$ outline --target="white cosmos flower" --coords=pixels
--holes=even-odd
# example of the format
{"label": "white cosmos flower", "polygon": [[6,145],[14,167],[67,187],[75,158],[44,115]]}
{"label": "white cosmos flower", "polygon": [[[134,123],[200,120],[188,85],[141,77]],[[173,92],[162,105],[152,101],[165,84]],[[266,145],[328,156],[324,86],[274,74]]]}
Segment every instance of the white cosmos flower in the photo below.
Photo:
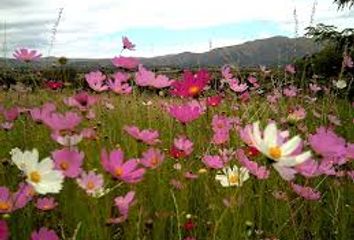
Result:
{"label": "white cosmos flower", "polygon": [[33,160],[37,159],[38,161],[39,155],[38,151],[37,149],[33,149],[32,151],[25,150],[23,153],[19,148],[15,148],[10,151],[12,161],[19,169],[23,171],[25,169],[26,165],[27,162]]}
{"label": "white cosmos flower", "polygon": [[347,87],[347,84],[345,80],[340,80],[336,81],[333,81],[333,85],[334,84],[336,88],[341,89],[343,89]]}
{"label": "white cosmos flower", "polygon": [[220,183],[223,187],[238,186],[242,186],[245,181],[249,178],[249,171],[245,168],[244,167],[238,168],[236,165],[231,168],[232,167],[225,167],[222,169],[223,173],[224,174],[217,174],[215,178],[218,181],[220,181]]}
{"label": "white cosmos flower", "polygon": [[249,134],[253,145],[257,150],[261,152],[269,158],[276,162],[272,165],[280,174],[284,179],[289,180],[294,177],[292,173],[292,175],[288,174],[290,170],[290,168],[302,163],[312,156],[310,150],[297,155],[292,154],[298,147],[301,143],[301,139],[298,135],[285,142],[284,139],[279,139],[280,135],[275,123],[268,124],[264,131],[264,133],[262,134],[259,127],[259,122],[255,122]]}
{"label": "white cosmos flower", "polygon": [[34,188],[36,192],[40,194],[55,193],[59,193],[62,188],[62,185],[64,180],[64,176],[62,172],[54,169],[54,164],[52,158],[46,158],[39,162],[39,157],[37,149],[33,149],[32,152],[27,151],[23,152],[20,149],[16,148],[11,151],[12,156],[12,160],[24,173],[26,177],[26,181]]}

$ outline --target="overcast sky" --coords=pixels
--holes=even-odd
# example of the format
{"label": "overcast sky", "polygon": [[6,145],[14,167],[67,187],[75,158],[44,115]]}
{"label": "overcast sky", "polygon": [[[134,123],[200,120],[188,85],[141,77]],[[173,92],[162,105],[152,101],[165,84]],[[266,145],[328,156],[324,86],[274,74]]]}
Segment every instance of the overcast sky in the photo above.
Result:
{"label": "overcast sky", "polygon": [[[135,56],[153,56],[186,51],[199,52],[209,51],[211,41],[211,48],[241,43],[250,40],[278,35],[295,37],[294,10],[296,8],[300,37],[304,32],[304,28],[310,24],[312,10],[315,0],[256,0],[252,1],[222,0],[95,0],[0,0],[0,39],[1,55],[3,55],[4,29],[4,23],[6,23],[8,57],[18,47],[25,47],[38,49],[46,56],[49,52],[52,35],[51,31],[58,17],[60,8],[64,7],[51,54],[57,56],[92,58],[106,57],[110,58],[120,53],[122,36],[128,36],[137,46],[135,52],[128,54]],[[314,24],[320,23],[331,24],[344,28],[354,26],[354,9],[338,11],[332,0],[318,0],[314,17]]]}

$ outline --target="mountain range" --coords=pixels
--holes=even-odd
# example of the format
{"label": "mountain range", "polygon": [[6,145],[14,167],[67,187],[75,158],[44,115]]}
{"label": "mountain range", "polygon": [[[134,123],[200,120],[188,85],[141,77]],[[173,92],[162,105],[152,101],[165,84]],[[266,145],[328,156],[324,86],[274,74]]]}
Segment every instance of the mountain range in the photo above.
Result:
{"label": "mountain range", "polygon": [[[307,38],[291,38],[280,36],[273,37],[246,42],[242,44],[217,48],[211,50],[207,52],[201,53],[183,52],[183,53],[147,58],[140,58],[141,62],[146,66],[152,68],[158,68],[165,67],[176,68],[199,67],[219,67],[225,64],[233,64],[242,67],[253,67],[261,65],[271,66],[280,65],[292,62],[293,59],[318,52],[321,47],[311,39]],[[110,59],[68,59],[67,67],[91,69],[102,67],[109,68],[113,67]],[[36,67],[56,65],[58,58],[53,57],[47,57],[34,64]],[[8,66],[14,67],[18,66],[18,62],[13,59],[7,59]],[[5,62],[5,58],[0,59],[0,68]]]}

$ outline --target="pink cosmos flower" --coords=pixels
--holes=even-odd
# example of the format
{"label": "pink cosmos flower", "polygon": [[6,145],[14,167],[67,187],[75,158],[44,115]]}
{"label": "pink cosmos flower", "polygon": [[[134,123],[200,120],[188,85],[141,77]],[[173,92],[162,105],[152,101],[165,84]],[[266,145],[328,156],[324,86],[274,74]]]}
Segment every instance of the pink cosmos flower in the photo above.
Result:
{"label": "pink cosmos flower", "polygon": [[353,60],[352,60],[351,56],[346,53],[344,56],[343,61],[343,66],[349,68],[353,68],[354,66]]}
{"label": "pink cosmos flower", "polygon": [[33,120],[34,121],[38,123],[42,123],[46,117],[47,117],[52,113],[56,111],[56,105],[48,102],[49,103],[45,103],[42,107],[38,108],[34,108],[30,109],[30,114]]}
{"label": "pink cosmos flower", "polygon": [[217,155],[205,155],[204,157],[203,155],[202,161],[208,168],[217,169],[222,169],[224,166],[224,162],[223,162],[221,157]]}
{"label": "pink cosmos flower", "polygon": [[54,112],[49,115],[45,116],[43,120],[44,124],[48,126],[52,131],[75,130],[74,129],[75,127],[80,124],[80,123],[82,119],[77,113],[73,112],[66,112],[65,114],[57,113]]}
{"label": "pink cosmos flower", "polygon": [[96,196],[103,191],[103,186],[104,182],[102,174],[97,174],[93,171],[89,171],[88,173],[84,172],[82,172],[80,178],[77,178],[77,182],[80,187],[85,190],[88,195]]}
{"label": "pink cosmos flower", "polygon": [[248,169],[251,174],[257,177],[257,179],[266,179],[269,177],[270,171],[264,166],[259,166],[257,163],[250,160],[247,157],[242,149],[238,149],[237,151],[236,149],[236,157],[243,166]]}
{"label": "pink cosmos flower", "polygon": [[187,172],[185,172],[184,175],[185,178],[191,180],[197,179],[198,177],[198,175],[193,173],[194,172],[189,171]]}
{"label": "pink cosmos flower", "polygon": [[289,111],[288,120],[291,121],[295,121],[295,122],[305,119],[306,115],[306,110],[302,107],[297,107]]}
{"label": "pink cosmos flower", "polygon": [[10,122],[14,122],[18,117],[20,114],[18,107],[11,107],[13,108],[5,109],[3,111],[3,115],[6,121]]}
{"label": "pink cosmos flower", "polygon": [[309,86],[310,90],[315,93],[321,90],[321,87],[314,83],[310,83]]}
{"label": "pink cosmos flower", "polygon": [[7,131],[12,129],[14,125],[12,122],[3,122],[5,123],[1,123],[0,126],[1,128]]}
{"label": "pink cosmos flower", "polygon": [[0,240],[7,240],[9,239],[10,233],[8,226],[5,220],[0,220]]}
{"label": "pink cosmos flower", "polygon": [[158,167],[164,160],[165,155],[158,149],[153,148],[149,148],[148,150],[142,153],[142,158],[140,159],[140,163],[146,167],[149,168],[154,169]]}
{"label": "pink cosmos flower", "polygon": [[135,194],[135,192],[133,191],[129,191],[125,196],[121,196],[117,197],[114,199],[115,203],[115,205],[118,209],[120,213],[121,216],[115,219],[110,219],[109,222],[112,223],[120,223],[125,221],[128,217],[129,209],[132,205],[134,200]]}
{"label": "pink cosmos flower", "polygon": [[169,80],[165,75],[161,75],[155,76],[155,73],[149,71],[143,67],[144,66],[140,64],[138,70],[138,72],[136,74],[135,81],[138,86],[140,86],[144,87],[148,86],[159,89],[171,86],[171,85],[173,82],[173,80]]}
{"label": "pink cosmos flower", "polygon": [[217,95],[209,97],[208,97],[206,101],[206,105],[208,106],[215,107],[219,106],[222,101],[222,97]]}
{"label": "pink cosmos flower", "polygon": [[123,68],[128,69],[134,69],[138,66],[140,62],[137,58],[131,57],[126,57],[120,56],[118,57],[114,57],[112,60],[112,62],[114,66]]}
{"label": "pink cosmos flower", "polygon": [[223,115],[214,115],[212,119],[212,130],[215,132],[229,132],[232,128],[232,121],[227,117]]}
{"label": "pink cosmos flower", "polygon": [[64,175],[65,176],[69,178],[75,178],[79,176],[82,171],[81,167],[83,163],[84,157],[84,153],[76,150],[72,150],[64,148],[65,149],[57,150],[51,153],[54,161],[55,169],[61,170]]}
{"label": "pink cosmos flower", "polygon": [[224,144],[229,141],[230,138],[229,133],[230,132],[216,131],[218,132],[214,132],[214,134],[212,138],[212,143],[217,144],[215,145],[220,145]]}
{"label": "pink cosmos flower", "polygon": [[13,210],[24,208],[33,198],[34,194],[35,196],[35,191],[33,187],[29,184],[23,182],[21,183],[20,183],[17,191],[13,194],[14,204]]}
{"label": "pink cosmos flower", "polygon": [[57,90],[63,87],[64,85],[64,83],[59,81],[47,80],[49,81],[45,81],[45,86],[52,90]]}
{"label": "pink cosmos flower", "polygon": [[300,196],[308,200],[315,200],[315,201],[320,199],[321,197],[321,193],[318,191],[310,187],[306,187],[293,183],[291,183],[291,186],[294,192],[295,192]]}
{"label": "pink cosmos flower", "polygon": [[296,166],[295,165],[295,170],[303,176],[307,178],[317,177],[319,174],[319,165],[315,160],[311,159],[310,159],[302,163]]}
{"label": "pink cosmos flower", "polygon": [[97,98],[93,96],[90,96],[87,92],[83,91],[71,97],[64,99],[64,103],[69,106],[74,107],[76,107],[83,111],[85,111],[87,110],[97,102]]}
{"label": "pink cosmos flower", "polygon": [[76,145],[81,142],[84,136],[80,133],[81,134],[76,134],[72,133],[64,135],[61,135],[59,131],[54,131],[53,133],[52,131],[51,137],[52,139],[61,145],[65,147],[71,147]]}
{"label": "pink cosmos flower", "polygon": [[135,44],[132,43],[128,38],[129,37],[123,36],[122,39],[123,49],[134,50],[135,50]]}
{"label": "pink cosmos flower", "polygon": [[231,69],[229,65],[224,65],[221,69],[222,77],[226,79],[227,80],[232,79],[233,77],[232,72],[231,74]]}
{"label": "pink cosmos flower", "polygon": [[230,89],[237,93],[241,93],[247,90],[248,88],[248,87],[247,83],[241,83],[239,79],[238,78],[234,78],[230,80],[229,79],[229,83]]}
{"label": "pink cosmos flower", "polygon": [[127,83],[130,76],[127,74],[126,74],[118,72],[113,75],[114,82],[110,78],[108,81],[108,85],[111,90],[115,93],[120,94],[130,94],[132,91],[132,87]]}
{"label": "pink cosmos flower", "polygon": [[193,103],[190,102],[185,104],[179,105],[170,105],[167,110],[170,115],[171,116],[180,122],[184,124],[188,123],[197,119],[204,113],[204,111],[201,105],[197,105]]}
{"label": "pink cosmos flower", "polygon": [[100,92],[107,90],[108,90],[108,86],[106,85],[105,84],[106,76],[101,73],[103,72],[97,71],[93,71],[85,75],[86,82],[90,85],[88,86],[95,91]]}
{"label": "pink cosmos flower", "polygon": [[284,89],[283,92],[284,95],[288,97],[293,97],[297,96],[298,90],[295,86],[289,86],[289,87]]}
{"label": "pink cosmos flower", "polygon": [[37,233],[37,231],[33,231],[31,235],[31,240],[60,240],[58,236],[55,232],[55,231],[48,229],[45,227],[41,227]]}
{"label": "pink cosmos flower", "polygon": [[138,160],[134,159],[128,160],[124,162],[124,154],[122,150],[118,149],[113,151],[109,153],[103,149],[101,153],[101,163],[104,169],[108,172],[112,174],[112,176],[125,182],[130,183],[135,183],[141,181],[145,173],[145,168],[138,168]]}
{"label": "pink cosmos flower", "polygon": [[287,64],[285,67],[285,70],[287,73],[294,74],[296,73],[295,66],[291,64]]}
{"label": "pink cosmos flower", "polygon": [[248,91],[246,91],[242,93],[239,97],[242,102],[245,103],[249,102],[251,97]]}
{"label": "pink cosmos flower", "polygon": [[45,197],[43,198],[38,198],[35,205],[37,209],[44,211],[49,211],[55,208],[58,204],[53,197]]}
{"label": "pink cosmos flower", "polygon": [[171,94],[176,96],[185,97],[194,97],[200,94],[204,89],[208,83],[210,79],[210,76],[207,70],[201,69],[195,75],[191,72],[186,70],[183,75],[183,80],[181,81],[174,81],[171,86],[173,89],[171,90]]}
{"label": "pink cosmos flower", "polygon": [[185,136],[181,136],[179,137],[174,139],[174,142],[173,147],[177,149],[178,150],[183,152],[183,157],[188,156],[193,152],[193,145],[194,145],[192,141],[190,140]]}
{"label": "pink cosmos flower", "polygon": [[255,90],[253,89],[258,89],[260,86],[256,77],[252,75],[250,75],[247,79],[247,80],[251,85],[252,83],[252,89]]}
{"label": "pink cosmos flower", "polygon": [[310,145],[315,152],[325,157],[336,157],[340,158],[346,155],[346,144],[345,139],[336,135],[333,131],[329,129],[325,129],[324,127],[319,127],[321,128],[317,128],[316,133],[309,136],[309,141]]}
{"label": "pink cosmos flower", "polygon": [[137,127],[132,125],[130,126],[125,126],[123,129],[131,136],[137,140],[140,141],[144,142],[146,144],[150,145],[154,145],[160,142],[159,137],[159,133],[157,130],[149,129],[145,129],[141,130]]}
{"label": "pink cosmos flower", "polygon": [[39,54],[36,50],[30,50],[25,48],[21,48],[21,49],[15,51],[15,53],[13,55],[16,59],[27,63],[32,61],[36,61],[39,60],[42,55],[43,54]]}
{"label": "pink cosmos flower", "polygon": [[12,212],[13,208],[13,196],[9,189],[6,187],[2,187],[1,185],[0,190],[0,213],[8,213]]}

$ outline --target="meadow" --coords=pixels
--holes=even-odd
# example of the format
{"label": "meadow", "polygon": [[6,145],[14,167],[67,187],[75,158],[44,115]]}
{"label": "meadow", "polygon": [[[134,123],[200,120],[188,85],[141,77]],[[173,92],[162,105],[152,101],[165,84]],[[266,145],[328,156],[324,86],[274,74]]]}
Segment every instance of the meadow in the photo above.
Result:
{"label": "meadow", "polygon": [[[353,164],[354,152],[353,103],[350,99],[351,83],[333,82],[317,83],[315,79],[296,79],[294,66],[286,65],[282,75],[273,78],[271,69],[263,68],[253,74],[242,76],[231,66],[223,66],[218,76],[211,77],[207,70],[186,71],[173,81],[166,76],[153,73],[139,64],[136,59],[117,57],[111,61],[117,68],[117,74],[110,75],[97,71],[85,74],[83,89],[66,88],[64,83],[54,81],[32,87],[34,91],[5,90],[0,93],[1,108],[0,155],[1,162],[0,173],[0,239],[78,239],[93,240],[116,239],[265,239],[337,239],[348,240],[354,238],[353,202],[354,192],[353,183],[354,175]],[[343,73],[353,65],[349,58],[343,60]],[[133,48],[128,39],[123,40],[123,49]],[[31,64],[27,54],[23,60]]]}

